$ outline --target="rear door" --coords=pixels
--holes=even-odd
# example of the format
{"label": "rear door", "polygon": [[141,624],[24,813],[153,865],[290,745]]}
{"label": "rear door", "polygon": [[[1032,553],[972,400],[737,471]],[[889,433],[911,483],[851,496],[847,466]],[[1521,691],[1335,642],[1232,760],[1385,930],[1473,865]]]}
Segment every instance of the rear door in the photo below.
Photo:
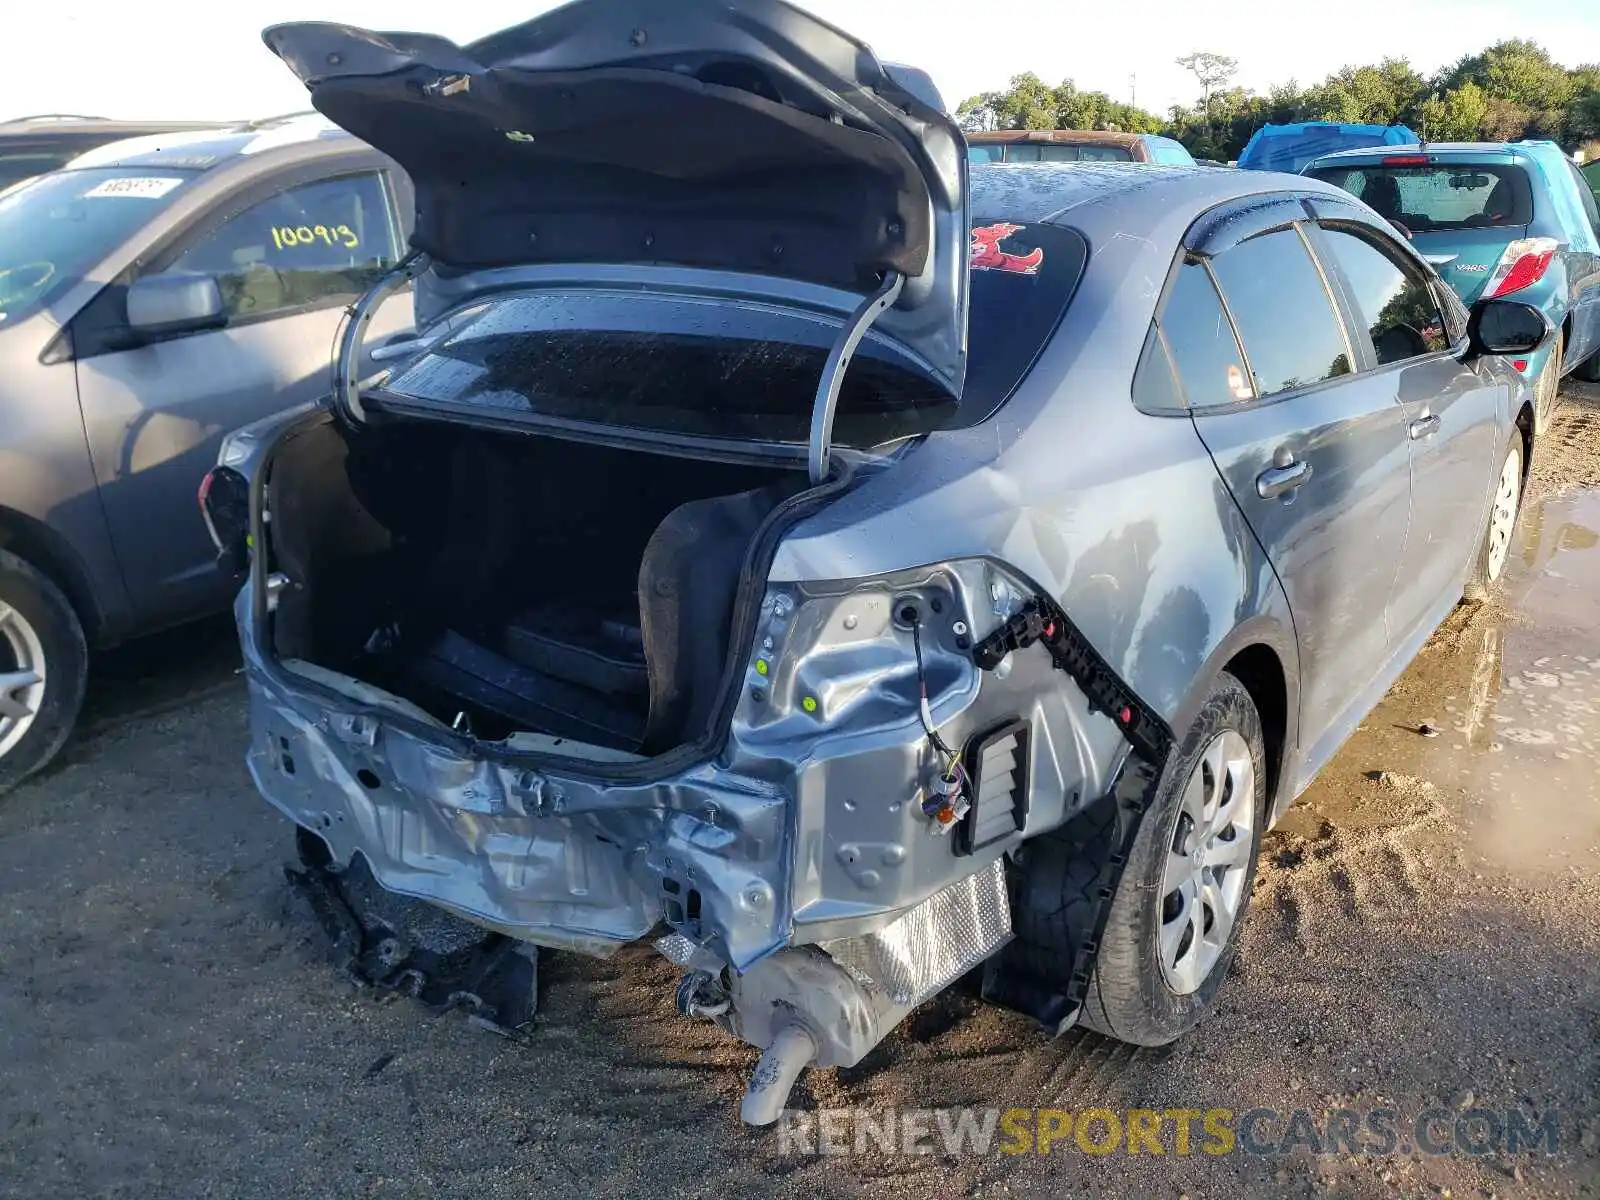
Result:
{"label": "rear door", "polygon": [[[1406,433],[1391,381],[1352,373],[1357,361],[1334,301],[1298,224],[1306,212],[1294,204],[1215,221],[1223,247],[1206,243],[1178,270],[1159,320],[1197,430],[1273,566],[1288,596],[1301,653],[1301,744],[1343,741],[1356,708],[1392,657],[1394,641],[1387,613],[1396,562],[1405,550],[1411,506]],[[1261,231],[1243,237],[1239,227],[1248,221]]]}
{"label": "rear door", "polygon": [[[200,481],[215,461],[222,437],[236,428],[327,393],[332,349],[345,309],[400,252],[398,219],[385,171],[346,165],[274,176],[225,201],[152,259],[100,295],[74,323],[79,395],[95,471],[130,598],[142,624],[176,621],[224,602],[227,586],[194,498]],[[217,278],[228,316],[227,327],[136,345],[126,332],[125,285],[137,276],[168,271],[201,272]],[[373,321],[372,341],[411,326],[409,294],[393,298]]]}
{"label": "rear door", "polygon": [[1460,598],[1465,576],[1482,534],[1493,483],[1500,463],[1501,415],[1509,399],[1506,384],[1485,379],[1458,358],[1458,344],[1465,334],[1464,322],[1446,316],[1429,276],[1390,235],[1363,220],[1325,219],[1314,231],[1313,241],[1326,270],[1338,284],[1356,331],[1357,348],[1374,385],[1391,389],[1403,410],[1411,465],[1413,510],[1406,552],[1397,565],[1391,615],[1398,640],[1403,644],[1431,632]]}

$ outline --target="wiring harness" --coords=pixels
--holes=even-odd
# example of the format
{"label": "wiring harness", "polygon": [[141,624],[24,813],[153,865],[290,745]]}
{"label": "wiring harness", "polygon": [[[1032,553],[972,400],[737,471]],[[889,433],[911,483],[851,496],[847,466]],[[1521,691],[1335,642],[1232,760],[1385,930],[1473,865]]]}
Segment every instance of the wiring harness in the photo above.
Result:
{"label": "wiring harness", "polygon": [[934,726],[929,699],[920,632],[922,622],[920,614],[914,614],[910,620],[919,689],[918,706],[919,718],[929,743],[940,763],[940,770],[933,789],[922,800],[923,812],[933,820],[929,831],[942,837],[952,831],[970,809],[971,790],[966,770],[959,755],[941,737]]}

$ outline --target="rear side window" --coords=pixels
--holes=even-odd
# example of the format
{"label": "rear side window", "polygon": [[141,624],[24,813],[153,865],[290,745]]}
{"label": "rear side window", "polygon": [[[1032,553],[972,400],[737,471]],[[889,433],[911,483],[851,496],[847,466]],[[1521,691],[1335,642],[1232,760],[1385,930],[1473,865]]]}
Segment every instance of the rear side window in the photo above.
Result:
{"label": "rear side window", "polygon": [[1370,333],[1379,364],[1388,364],[1446,350],[1449,344],[1443,317],[1431,285],[1419,271],[1401,264],[1366,237],[1346,228],[1324,227],[1323,240],[1349,287],[1351,298]]}
{"label": "rear side window", "polygon": [[1355,195],[1387,220],[1400,222],[1413,232],[1523,226],[1533,219],[1532,189],[1525,171],[1519,167],[1497,164],[1439,163],[1419,166],[1371,165],[1317,169],[1309,174]]}
{"label": "rear side window", "polygon": [[[1192,409],[1233,404],[1253,399],[1256,394],[1245,371],[1242,354],[1207,267],[1201,262],[1188,262],[1180,268],[1157,322],[1188,404]],[[1157,402],[1161,380],[1156,367],[1151,365],[1146,379],[1146,368],[1141,368],[1141,406]]]}
{"label": "rear side window", "polygon": [[1252,238],[1220,254],[1212,262],[1212,270],[1238,329],[1259,396],[1265,397],[1304,387],[1352,372],[1349,350],[1325,283],[1298,230],[1290,228]]}

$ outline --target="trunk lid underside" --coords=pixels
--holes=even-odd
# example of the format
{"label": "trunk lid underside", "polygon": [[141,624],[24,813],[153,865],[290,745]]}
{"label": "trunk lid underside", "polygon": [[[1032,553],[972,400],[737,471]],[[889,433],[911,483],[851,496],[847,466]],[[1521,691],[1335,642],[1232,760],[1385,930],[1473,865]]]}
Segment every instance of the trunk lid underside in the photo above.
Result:
{"label": "trunk lid underside", "polygon": [[779,0],[760,0],[733,8],[705,0],[583,0],[464,48],[430,35],[374,32],[322,22],[274,26],[265,41],[307,85],[318,110],[402,164],[417,188],[414,242],[442,279],[535,264],[678,267],[761,280],[761,291],[786,280],[813,302],[820,289],[841,317],[853,311],[892,271],[906,280],[899,301],[873,325],[876,333],[898,343],[944,391],[959,395],[965,368],[967,281],[967,186],[964,144],[926,75],[880,64],[867,47]]}

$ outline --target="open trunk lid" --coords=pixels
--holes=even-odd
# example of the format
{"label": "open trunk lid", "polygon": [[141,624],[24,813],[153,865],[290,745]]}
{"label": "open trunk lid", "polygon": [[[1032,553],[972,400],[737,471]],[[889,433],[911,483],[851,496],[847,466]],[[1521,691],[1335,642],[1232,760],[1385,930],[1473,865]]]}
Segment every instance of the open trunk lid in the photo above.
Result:
{"label": "open trunk lid", "polygon": [[263,39],[308,86],[315,108],[405,166],[417,189],[414,246],[428,257],[428,272],[453,307],[508,285],[519,270],[558,271],[563,286],[637,286],[784,306],[866,327],[946,396],[960,396],[966,365],[968,202],[964,141],[927,76],[914,70],[883,65],[862,43],[780,0],[580,0],[463,48],[431,35],[375,32],[326,22],[285,24],[266,29]]}

